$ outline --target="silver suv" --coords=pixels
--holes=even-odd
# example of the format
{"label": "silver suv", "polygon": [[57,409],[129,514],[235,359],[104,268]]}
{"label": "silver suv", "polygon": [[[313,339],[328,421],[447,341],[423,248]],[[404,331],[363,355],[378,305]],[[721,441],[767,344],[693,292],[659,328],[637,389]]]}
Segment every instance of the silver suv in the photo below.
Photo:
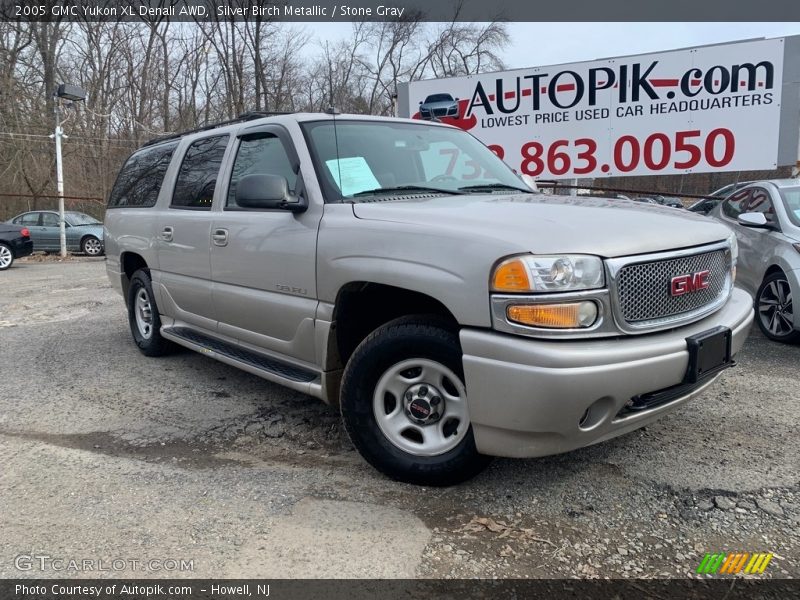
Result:
{"label": "silver suv", "polygon": [[175,343],[339,406],[350,438],[367,461],[391,477],[425,485],[448,485],[479,473],[491,456],[532,457],[563,452],[612,438],[647,424],[701,393],[734,360],[753,320],[752,300],[734,285],[737,245],[727,227],[691,213],[619,200],[540,195],[532,192],[505,163],[468,133],[446,125],[408,120],[326,114],[296,114],[238,121],[147,144],[126,161],[111,194],[105,223],[108,276],[126,300],[133,339],[146,356],[160,356]]}

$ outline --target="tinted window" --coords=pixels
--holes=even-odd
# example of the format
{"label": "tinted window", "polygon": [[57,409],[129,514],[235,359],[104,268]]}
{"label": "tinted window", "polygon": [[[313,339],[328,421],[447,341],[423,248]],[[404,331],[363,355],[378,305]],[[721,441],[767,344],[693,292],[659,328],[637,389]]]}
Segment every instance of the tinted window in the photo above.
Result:
{"label": "tinted window", "polygon": [[271,174],[283,176],[288,182],[289,190],[293,191],[296,186],[297,178],[288,155],[280,139],[270,134],[260,134],[262,135],[248,137],[241,140],[234,164],[228,192],[227,206],[236,206],[235,193],[236,185],[242,177],[252,174]]}
{"label": "tinted window", "polygon": [[111,193],[108,205],[110,208],[127,206],[140,207],[153,207],[157,200],[160,188],[177,143],[173,142],[143,149],[135,153],[126,161],[119,174]]}
{"label": "tinted window", "polygon": [[59,218],[57,214],[51,213],[42,213],[42,218],[41,225],[47,227],[59,227]]}
{"label": "tinted window", "polygon": [[722,212],[728,217],[735,220],[741,212],[746,212],[746,208],[751,194],[752,189],[745,189],[736,192],[723,201]]}
{"label": "tinted window", "polygon": [[179,171],[175,186],[171,207],[199,209],[210,210],[218,176],[229,137],[225,135],[201,139],[192,143],[187,150]]}

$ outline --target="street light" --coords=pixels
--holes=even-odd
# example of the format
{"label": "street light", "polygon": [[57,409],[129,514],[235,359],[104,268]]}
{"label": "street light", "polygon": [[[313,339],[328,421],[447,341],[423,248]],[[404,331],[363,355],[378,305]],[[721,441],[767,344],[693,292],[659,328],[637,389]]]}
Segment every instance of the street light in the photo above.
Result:
{"label": "street light", "polygon": [[65,100],[73,102],[85,100],[86,94],[85,90],[77,86],[70,84],[62,83],[53,94],[55,99],[54,108],[55,118],[56,122],[54,136],[56,147],[56,163],[57,191],[59,202],[60,256],[66,257],[65,207],[64,204],[64,193],[62,159],[61,138],[65,137],[61,125],[61,117],[60,112],[61,102]]}

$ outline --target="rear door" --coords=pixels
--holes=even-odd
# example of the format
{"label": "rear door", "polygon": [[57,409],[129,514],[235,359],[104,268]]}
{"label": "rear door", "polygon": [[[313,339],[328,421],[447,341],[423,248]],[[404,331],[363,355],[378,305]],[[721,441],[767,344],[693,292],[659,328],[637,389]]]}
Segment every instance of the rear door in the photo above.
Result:
{"label": "rear door", "polygon": [[211,269],[214,282],[214,298],[219,332],[259,348],[309,362],[314,360],[314,317],[317,303],[315,273],[317,232],[322,214],[322,206],[311,204],[306,212],[294,213],[283,210],[249,209],[237,206],[235,196],[236,183],[247,174],[276,174],[286,178],[290,189],[296,194],[305,194],[298,156],[288,132],[280,126],[272,125],[248,129],[235,140],[233,162],[222,199],[221,210],[214,213],[211,253]]}
{"label": "rear door", "polygon": [[217,181],[230,136],[225,134],[204,137],[191,142],[186,150],[177,174],[170,205],[159,214],[156,232],[160,272],[159,277],[163,292],[164,312],[182,321],[210,331],[216,330],[216,316],[212,299],[210,253],[212,216],[211,209]]}

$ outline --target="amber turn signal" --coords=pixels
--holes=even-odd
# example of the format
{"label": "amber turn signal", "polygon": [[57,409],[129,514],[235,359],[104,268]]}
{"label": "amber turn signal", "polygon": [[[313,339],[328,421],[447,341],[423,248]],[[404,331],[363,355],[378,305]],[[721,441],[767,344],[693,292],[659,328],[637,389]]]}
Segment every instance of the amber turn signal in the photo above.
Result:
{"label": "amber turn signal", "polygon": [[505,312],[510,321],[524,325],[543,328],[561,329],[590,327],[596,321],[598,312],[596,303],[589,301],[584,302],[548,304],[510,305]]}
{"label": "amber turn signal", "polygon": [[492,284],[492,290],[502,292],[526,292],[531,290],[531,285],[527,269],[523,261],[517,257],[506,261],[502,263],[495,269]]}

